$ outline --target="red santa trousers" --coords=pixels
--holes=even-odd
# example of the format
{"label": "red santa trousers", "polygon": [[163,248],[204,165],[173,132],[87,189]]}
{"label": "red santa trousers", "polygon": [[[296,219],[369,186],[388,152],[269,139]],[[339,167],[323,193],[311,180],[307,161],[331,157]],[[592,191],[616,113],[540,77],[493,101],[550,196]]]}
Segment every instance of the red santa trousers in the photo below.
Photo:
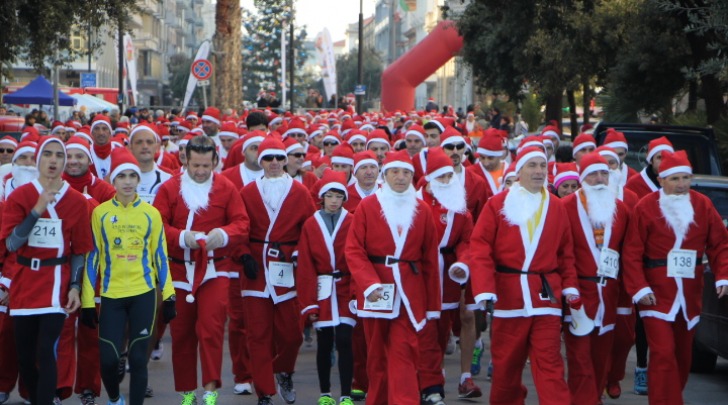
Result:
{"label": "red santa trousers", "polygon": [[228,297],[229,301],[228,306],[228,341],[234,379],[235,384],[252,382],[252,376],[250,372],[250,360],[247,345],[247,336],[245,328],[243,303],[243,299],[241,295],[241,287],[238,278],[231,278],[229,284]]}
{"label": "red santa trousers", "polygon": [[585,336],[575,336],[569,330],[566,324],[564,330],[564,338],[567,356],[568,384],[571,396],[571,404],[576,405],[596,405],[601,403],[601,395],[606,385],[606,378],[611,358],[612,347],[614,339],[614,334],[612,330],[600,336],[597,329]]}
{"label": "red santa trousers", "polygon": [[369,389],[366,400],[366,405],[420,405],[417,371],[418,361],[418,336],[403,306],[399,315],[396,319],[359,318],[363,321],[368,348],[367,369],[369,380]]}
{"label": "red santa trousers", "polygon": [[362,322],[357,322],[352,333],[352,347],[354,363],[352,388],[366,392],[368,391],[369,382],[367,374],[367,352],[366,339],[364,331],[364,327]]}
{"label": "red santa trousers", "polygon": [[76,379],[74,392],[80,394],[87,390],[91,390],[98,398],[100,395],[101,388],[100,369],[100,361],[99,346],[98,329],[93,329],[86,326],[79,322],[77,329],[77,360]]}
{"label": "red santa trousers", "polygon": [[175,289],[176,296],[181,298],[176,303],[177,317],[169,324],[172,337],[172,357],[175,385],[175,390],[179,392],[194,391],[197,387],[197,363],[198,347],[202,373],[202,386],[213,382],[218,389],[221,385],[221,373],[223,352],[224,330],[227,314],[227,302],[228,278],[222,276],[208,280],[197,289],[194,303],[188,303],[185,299],[189,292],[185,290]]}
{"label": "red santa trousers", "polygon": [[523,369],[529,357],[531,364],[531,369],[540,405],[562,405],[571,403],[568,387],[564,378],[564,366],[561,354],[561,317],[544,315],[540,316],[508,318],[495,317],[492,322],[491,353],[493,365],[493,371],[490,398],[490,405],[523,405],[528,390],[522,383]]}
{"label": "red santa trousers", "polygon": [[[11,317],[5,312],[0,312],[0,392],[8,393],[12,392],[19,377],[18,361],[15,343],[13,322]],[[20,387],[21,393],[25,398],[29,397],[21,381]]]}
{"label": "red santa trousers", "polygon": [[445,383],[442,366],[445,351],[454,319],[459,315],[459,309],[441,311],[441,319],[428,321],[424,329],[418,333],[419,360],[418,371],[419,386],[421,390],[435,386],[443,386]]}
{"label": "red santa trousers", "polygon": [[[65,320],[57,346],[57,389],[59,398],[62,400],[69,398],[73,393],[74,383],[76,375],[76,321],[78,316],[76,312],[68,316]],[[97,346],[98,344],[98,336],[97,338]]]}
{"label": "red santa trousers", "polygon": [[614,339],[610,364],[607,379],[608,384],[614,384],[619,382],[624,379],[627,360],[630,352],[635,340],[635,330],[636,314],[634,309],[629,315],[618,314],[616,320],[614,334]]}
{"label": "red santa trousers", "polygon": [[247,339],[252,375],[256,393],[259,397],[276,394],[276,385],[274,379],[274,373],[284,372],[293,374],[300,346],[303,340],[300,318],[300,310],[296,299],[287,300],[275,305],[271,298],[243,297],[243,303],[245,315],[245,324],[251,326],[247,328]]}
{"label": "red santa trousers", "polygon": [[692,358],[692,345],[695,332],[695,328],[688,330],[681,310],[676,316],[676,320],[671,322],[652,317],[642,317],[647,338],[650,353],[648,365],[648,401],[650,405],[683,405],[682,393],[687,382]]}

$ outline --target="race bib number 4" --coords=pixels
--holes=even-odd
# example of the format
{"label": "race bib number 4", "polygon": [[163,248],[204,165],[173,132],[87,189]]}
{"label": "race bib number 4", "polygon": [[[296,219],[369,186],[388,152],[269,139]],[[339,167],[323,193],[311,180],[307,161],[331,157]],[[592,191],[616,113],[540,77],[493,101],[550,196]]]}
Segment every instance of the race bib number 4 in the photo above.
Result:
{"label": "race bib number 4", "polygon": [[694,250],[674,249],[669,252],[667,259],[667,273],[668,277],[679,278],[686,278],[695,279],[695,268],[697,264],[697,252]]}
{"label": "race bib number 4", "polygon": [[317,300],[320,301],[327,299],[331,296],[333,288],[333,277],[329,275],[319,275],[317,278]]}
{"label": "race bib number 4", "polygon": [[619,271],[619,253],[614,250],[607,248],[602,248],[600,255],[599,263],[597,271],[597,276],[601,277],[605,277],[615,279],[618,277]]}
{"label": "race bib number 4", "polygon": [[28,246],[39,248],[52,248],[59,249],[63,247],[62,220],[60,219],[55,219],[41,218],[38,219],[29,236],[28,242]]}
{"label": "race bib number 4", "polygon": [[268,268],[270,272],[271,284],[277,287],[292,288],[294,284],[293,264],[285,262],[268,262]]}
{"label": "race bib number 4", "polygon": [[395,284],[383,284],[381,288],[381,297],[378,301],[372,302],[365,298],[364,303],[364,310],[383,310],[392,311],[394,304]]}

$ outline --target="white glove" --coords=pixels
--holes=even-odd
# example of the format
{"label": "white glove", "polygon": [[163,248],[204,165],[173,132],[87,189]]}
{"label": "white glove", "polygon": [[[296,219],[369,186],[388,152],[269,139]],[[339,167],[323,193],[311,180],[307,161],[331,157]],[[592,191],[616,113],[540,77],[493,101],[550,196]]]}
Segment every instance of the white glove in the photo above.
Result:
{"label": "white glove", "polygon": [[206,239],[206,247],[207,251],[211,251],[218,248],[223,247],[224,243],[225,243],[225,239],[223,231],[218,228],[215,228],[207,234]]}
{"label": "white glove", "polygon": [[199,249],[199,244],[197,243],[196,236],[198,232],[194,231],[185,231],[184,236],[184,241],[187,246],[191,249]]}

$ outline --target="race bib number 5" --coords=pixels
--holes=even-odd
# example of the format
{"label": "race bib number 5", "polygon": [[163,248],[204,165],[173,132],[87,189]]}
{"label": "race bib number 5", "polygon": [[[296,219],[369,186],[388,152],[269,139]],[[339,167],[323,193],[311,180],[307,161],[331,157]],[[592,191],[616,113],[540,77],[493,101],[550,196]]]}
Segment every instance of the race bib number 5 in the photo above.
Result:
{"label": "race bib number 5", "polygon": [[40,218],[36,222],[29,236],[28,242],[28,246],[39,248],[52,248],[59,249],[63,247],[62,220],[58,219]]}
{"label": "race bib number 5", "polygon": [[372,302],[365,298],[364,303],[364,310],[385,310],[392,311],[394,303],[395,284],[383,284],[381,288],[382,288],[381,297],[378,301]]}
{"label": "race bib number 5", "polygon": [[679,278],[686,278],[695,279],[695,268],[697,264],[697,255],[695,250],[674,249],[669,252],[667,259],[667,273],[668,277]]}

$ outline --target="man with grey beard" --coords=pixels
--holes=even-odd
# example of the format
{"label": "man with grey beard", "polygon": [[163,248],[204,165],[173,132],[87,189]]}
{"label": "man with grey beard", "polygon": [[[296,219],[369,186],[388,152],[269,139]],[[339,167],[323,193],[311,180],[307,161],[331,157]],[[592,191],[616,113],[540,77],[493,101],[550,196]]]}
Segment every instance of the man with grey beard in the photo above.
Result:
{"label": "man with grey beard", "polygon": [[10,174],[3,182],[2,200],[5,201],[15,189],[38,178],[38,170],[36,166],[35,154],[37,143],[26,141],[20,143],[15,151],[12,160],[12,166]]}
{"label": "man with grey beard", "polygon": [[650,351],[648,381],[648,399],[650,404],[683,404],[682,392],[687,382],[691,361],[691,349],[696,325],[700,319],[703,291],[703,256],[707,255],[711,270],[715,275],[716,294],[720,298],[728,295],[728,232],[713,204],[707,197],[691,189],[692,169],[685,151],[663,152],[658,177],[661,189],[642,198],[634,209],[623,249],[624,278],[626,289],[636,303],[644,324]]}

